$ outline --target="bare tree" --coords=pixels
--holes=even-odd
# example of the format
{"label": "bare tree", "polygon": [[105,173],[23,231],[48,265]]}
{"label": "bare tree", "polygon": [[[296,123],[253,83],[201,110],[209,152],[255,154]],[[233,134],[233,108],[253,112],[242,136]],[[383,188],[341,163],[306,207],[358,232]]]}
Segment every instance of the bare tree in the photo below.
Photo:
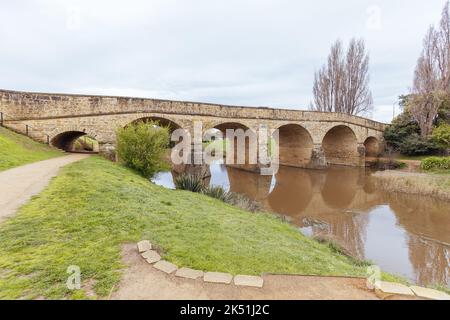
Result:
{"label": "bare tree", "polygon": [[341,107],[342,103],[342,91],[344,67],[342,43],[338,40],[331,48],[331,52],[328,58],[327,65],[324,65],[315,75],[315,79],[313,88],[315,103],[316,104],[311,107],[318,111],[332,112]]}
{"label": "bare tree", "polygon": [[313,86],[314,102],[309,108],[313,110],[328,112],[341,112],[355,115],[368,113],[372,110],[373,104],[372,96],[369,87],[369,57],[365,50],[364,41],[352,39],[345,55],[341,41],[336,41],[331,48],[331,52],[326,65],[316,72]]}
{"label": "bare tree", "polygon": [[369,86],[369,57],[365,51],[365,45],[363,40],[358,40],[352,39],[350,43],[346,58],[345,71],[345,81],[343,99],[343,108],[342,112],[355,115],[362,114],[367,114],[371,112],[373,107],[373,101],[371,92]]}
{"label": "bare tree", "polygon": [[450,96],[450,7],[448,1],[444,8],[441,21],[438,30],[433,26],[429,28],[424,40],[424,47],[421,55],[417,63],[411,97],[407,106],[413,117],[418,123],[421,130],[421,135],[425,137],[432,133],[433,124],[438,114],[439,108],[444,100]]}

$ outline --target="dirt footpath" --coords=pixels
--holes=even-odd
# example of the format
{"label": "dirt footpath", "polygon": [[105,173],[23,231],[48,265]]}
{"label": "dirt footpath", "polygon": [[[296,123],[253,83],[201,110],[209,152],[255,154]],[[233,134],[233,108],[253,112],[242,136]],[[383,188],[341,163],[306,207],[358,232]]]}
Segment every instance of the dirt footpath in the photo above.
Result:
{"label": "dirt footpath", "polygon": [[57,175],[60,168],[71,163],[87,158],[90,155],[80,154],[70,154],[70,155],[37,162],[0,172],[0,222],[12,215],[24,204],[29,201],[31,197],[40,193],[49,183],[51,179]]}
{"label": "dirt footpath", "polygon": [[330,299],[359,300],[370,300],[377,299],[376,295],[365,287],[365,279],[327,277],[264,275],[264,288],[256,288],[238,287],[234,285],[228,285],[205,283],[200,279],[196,280],[184,279],[169,275],[155,269],[139,256],[135,244],[130,244],[123,247],[123,259],[128,267],[116,292],[112,294],[111,299],[170,300],[186,299],[239,300],[274,300],[278,299],[289,300]]}

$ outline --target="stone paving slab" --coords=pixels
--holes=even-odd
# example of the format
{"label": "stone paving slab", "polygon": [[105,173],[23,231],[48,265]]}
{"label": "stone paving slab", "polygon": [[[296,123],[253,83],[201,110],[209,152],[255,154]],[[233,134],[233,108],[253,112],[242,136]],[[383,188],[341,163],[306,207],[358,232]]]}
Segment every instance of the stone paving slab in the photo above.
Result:
{"label": "stone paving slab", "polygon": [[156,263],[157,262],[161,260],[161,256],[154,250],[150,250],[143,253],[142,252],[142,257],[150,264]]}
{"label": "stone paving slab", "polygon": [[154,266],[155,268],[168,274],[170,274],[176,271],[178,268],[177,266],[169,262],[164,260],[161,260],[154,264]]}
{"label": "stone paving slab", "polygon": [[215,283],[230,284],[233,278],[233,276],[232,275],[227,273],[213,272],[206,272],[204,275],[204,281],[206,282]]}
{"label": "stone paving slab", "polygon": [[255,287],[262,288],[263,286],[264,281],[261,277],[255,276],[240,275],[236,275],[234,278],[234,284],[238,286],[242,286]]}
{"label": "stone paving slab", "polygon": [[152,249],[151,243],[147,240],[143,240],[143,241],[138,242],[138,245],[137,243],[139,253],[143,253],[144,252]]}
{"label": "stone paving slab", "polygon": [[418,297],[433,300],[450,300],[450,295],[449,295],[444,292],[432,289],[420,287],[418,286],[411,286],[410,288]]}
{"label": "stone paving slab", "polygon": [[180,268],[182,269],[178,269],[175,275],[175,276],[184,278],[193,279],[195,280],[199,278],[204,276],[204,272],[199,270],[196,270],[188,268]]}
{"label": "stone paving slab", "polygon": [[410,296],[414,296],[414,294],[412,290],[407,286],[402,284],[382,281],[379,281],[375,282],[375,292],[377,296],[383,299],[389,296],[395,295]]}

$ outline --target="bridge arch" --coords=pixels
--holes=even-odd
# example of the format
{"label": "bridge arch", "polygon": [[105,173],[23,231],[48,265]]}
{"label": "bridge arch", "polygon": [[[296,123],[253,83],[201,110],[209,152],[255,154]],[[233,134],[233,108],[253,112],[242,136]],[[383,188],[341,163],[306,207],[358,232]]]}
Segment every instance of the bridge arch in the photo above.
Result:
{"label": "bridge arch", "polygon": [[131,124],[135,124],[140,122],[144,122],[144,123],[152,121],[161,126],[169,128],[169,131],[172,132],[177,129],[179,129],[183,127],[175,121],[165,117],[154,116],[148,115],[150,116],[146,116],[140,117],[124,125],[124,127],[125,127]]}
{"label": "bridge arch", "polygon": [[307,129],[297,124],[287,124],[279,127],[279,161],[280,165],[296,167],[307,167],[310,163],[314,144],[311,135]]}
{"label": "bridge arch", "polygon": [[[239,168],[254,171],[258,169],[254,166],[257,164],[257,154],[258,150],[257,143],[257,135],[255,131],[244,124],[239,122],[222,122],[217,124],[210,129],[216,129],[222,132],[223,138],[226,142],[225,146],[224,154],[227,160],[227,164],[239,167]],[[235,134],[233,137],[232,141],[227,141],[226,131],[229,129],[235,130]],[[234,157],[228,157],[226,152],[231,142],[233,146]],[[237,130],[243,130],[244,134],[243,141],[239,138],[237,134]],[[241,143],[244,143],[244,150],[239,149]],[[234,161],[231,164],[230,161]]]}
{"label": "bridge arch", "polygon": [[375,137],[371,136],[367,138],[364,143],[365,151],[365,155],[368,157],[377,157],[380,155],[381,151],[381,146],[380,141]]}
{"label": "bridge arch", "polygon": [[[50,143],[52,146],[67,152],[84,151],[98,152],[98,147],[99,149],[98,143],[95,138],[95,135],[87,133],[86,131],[72,130],[67,130],[69,131],[64,131],[54,135],[50,139]],[[80,145],[82,146],[76,146],[75,144],[79,138],[84,137],[90,137],[91,142],[88,143],[84,142],[87,146]]]}
{"label": "bridge arch", "polygon": [[327,131],[322,141],[322,147],[325,154],[326,162],[330,165],[357,165],[359,160],[360,155],[358,151],[358,141],[355,133],[348,125],[336,125]]}

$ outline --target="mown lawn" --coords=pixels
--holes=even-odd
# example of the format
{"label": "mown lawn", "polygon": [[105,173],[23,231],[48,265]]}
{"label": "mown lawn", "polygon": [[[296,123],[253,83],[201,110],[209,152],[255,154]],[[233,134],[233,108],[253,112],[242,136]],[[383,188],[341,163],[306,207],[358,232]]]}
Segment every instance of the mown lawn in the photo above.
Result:
{"label": "mown lawn", "polygon": [[0,127],[0,172],[14,167],[63,155],[63,153],[44,144],[39,143],[19,134],[13,132],[2,127]]}
{"label": "mown lawn", "polygon": [[92,157],[62,169],[61,174],[53,180],[47,189],[22,208],[16,216],[0,225],[0,298],[34,298],[40,296],[48,298],[86,298],[83,291],[71,292],[66,288],[67,268],[72,265],[80,266],[83,283],[93,282],[97,294],[101,297],[107,296],[120,279],[123,266],[121,262],[121,244],[148,238],[163,251],[164,258],[178,265],[205,270],[228,272],[235,274],[260,274],[265,272],[325,275],[365,275],[365,267],[355,265],[352,260],[335,252],[331,248],[303,236],[292,226],[271,215],[265,214],[252,214],[203,195],[183,191],[169,190],[155,185],[126,168],[97,157]]}

